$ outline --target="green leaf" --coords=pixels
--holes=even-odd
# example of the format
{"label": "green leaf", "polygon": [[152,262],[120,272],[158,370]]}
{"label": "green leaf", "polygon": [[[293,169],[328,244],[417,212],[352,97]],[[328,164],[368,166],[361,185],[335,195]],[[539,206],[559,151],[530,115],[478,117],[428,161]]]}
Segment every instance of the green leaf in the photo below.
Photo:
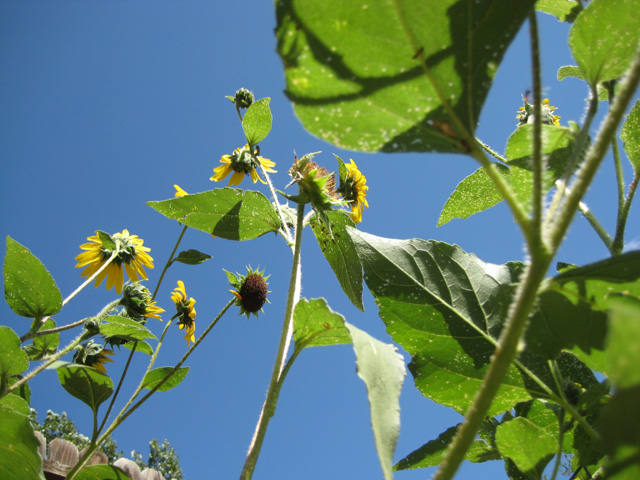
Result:
{"label": "green leaf", "polygon": [[128,476],[121,470],[116,467],[108,465],[93,465],[83,468],[74,478],[77,480],[130,480],[130,477]]}
{"label": "green leaf", "polygon": [[100,325],[100,333],[108,338],[113,337],[118,337],[127,340],[143,340],[151,338],[156,339],[155,335],[152,334],[150,330],[140,323],[128,318],[117,316],[109,316],[104,319],[105,323]]}
{"label": "green leaf", "polygon": [[536,5],[536,10],[542,12],[555,16],[558,20],[571,23],[575,20],[578,15],[583,9],[582,4],[577,0],[537,0]]}
{"label": "green leaf", "polygon": [[[169,374],[173,369],[173,367],[162,367],[151,370],[145,377],[143,383],[143,388],[151,390]],[[190,369],[190,367],[181,367],[165,382],[156,390],[162,392],[170,390],[180,384],[184,380]]]}
{"label": "green leaf", "polygon": [[174,219],[187,226],[230,240],[249,240],[270,232],[277,232],[280,224],[277,212],[270,202],[262,193],[254,191],[245,191],[233,188],[222,188],[169,200],[148,202],[147,204],[170,219]]}
{"label": "green leaf", "polygon": [[[566,78],[574,77],[584,81],[585,79],[583,74],[579,67],[575,66],[563,66],[558,69],[557,78],[560,82]],[[609,100],[609,93],[607,89],[603,84],[598,84],[597,89],[598,101],[605,101]],[[614,85],[616,93],[619,88],[620,83],[619,82]]]}
{"label": "green leaf", "polygon": [[110,397],[113,391],[113,384],[110,378],[106,375],[88,366],[77,364],[67,364],[56,369],[61,384],[67,392],[89,406],[96,415],[99,405]]}
{"label": "green leaf", "polygon": [[[438,438],[427,443],[401,460],[394,466],[394,470],[403,470],[423,468],[440,465],[443,461],[446,450],[456,434],[459,425],[451,427],[437,437]],[[480,434],[481,438],[474,440],[466,454],[464,459],[476,463],[480,463],[492,460],[498,460],[502,458],[496,448],[491,445],[491,437],[495,436],[496,421],[492,419],[488,419],[480,426]]]}
{"label": "green leaf", "polygon": [[344,322],[352,338],[356,359],[358,376],[364,381],[367,389],[371,413],[371,420],[377,452],[382,468],[385,480],[393,480],[392,461],[396,446],[400,428],[400,416],[399,397],[403,382],[406,375],[404,361],[394,345],[383,343],[349,323]]}
{"label": "green leaf", "polygon": [[640,175],[640,135],[637,134],[640,132],[640,100],[637,100],[628,115],[622,127],[620,137],[624,144],[625,152],[634,169],[636,176]]}
{"label": "green leaf", "polygon": [[476,2],[453,0],[435,0],[362,3],[349,0],[294,0],[276,3],[278,51],[283,61],[287,86],[286,93],[294,105],[296,115],[310,132],[339,147],[363,151],[433,151],[466,153],[469,147],[460,137],[456,120],[472,135],[495,73],[507,48],[534,5],[534,0],[483,0]]}
{"label": "green leaf", "polygon": [[11,328],[4,326],[0,326],[0,384],[3,385],[7,377],[21,374],[28,368],[29,362],[26,353],[20,347],[20,340],[16,333]]}
{"label": "green leaf", "polygon": [[[476,213],[483,211],[496,205],[501,202],[503,198],[497,190],[494,184],[483,168],[480,168],[460,182],[445,204],[438,220],[437,226],[441,226],[456,218],[464,219]],[[510,171],[508,167],[500,163],[494,163],[504,176],[508,177]]]}
{"label": "green leaf", "polygon": [[332,311],[327,304],[324,298],[308,300],[303,298],[295,305],[294,316],[294,338],[296,350],[308,347],[318,346],[351,344],[351,337],[348,330],[344,327],[344,317],[341,315]]}
{"label": "green leaf", "polygon": [[605,373],[618,388],[628,388],[640,384],[640,346],[640,299],[628,299],[617,301],[611,305],[611,310],[606,352],[608,368]]}
{"label": "green leaf", "polygon": [[325,213],[329,220],[330,228],[315,215],[310,223],[319,246],[335,274],[343,290],[352,303],[363,312],[364,308],[362,298],[363,284],[362,269],[353,243],[346,230],[347,227],[353,227],[354,223],[344,211],[329,211]]}
{"label": "green leaf", "polygon": [[625,73],[635,56],[640,38],[640,15],[638,15],[638,4],[636,0],[592,0],[578,17],[570,30],[569,43],[573,56],[582,71],[584,78],[593,86],[606,81],[621,78]]}
{"label": "green leaf", "polygon": [[[378,305],[380,316],[394,340],[413,356],[409,367],[417,387],[426,396],[461,413],[466,412],[485,375],[512,296],[507,286],[517,280],[522,267],[518,264],[496,265],[484,263],[474,255],[465,252],[458,247],[435,241],[386,239],[355,230],[349,229],[365,272],[365,280]],[[513,364],[508,370],[503,384],[490,409],[489,416],[495,415],[531,398],[530,385]]]}
{"label": "green leaf", "polygon": [[178,256],[173,260],[187,265],[197,265],[203,263],[213,257],[194,249],[190,249],[186,251],[181,251]]}
{"label": "green leaf", "polygon": [[[153,348],[146,342],[142,341],[138,341],[137,343],[136,350],[137,351],[144,353],[148,355],[152,355],[153,353]],[[125,343],[124,346],[125,347],[132,350],[134,343],[132,342],[128,343]]]}
{"label": "green leaf", "polygon": [[[46,356],[54,354],[57,350],[60,339],[59,333],[52,333],[34,337],[32,344],[23,347],[29,356],[30,360],[39,360]],[[53,319],[49,318],[42,326],[39,330],[48,330],[53,329],[57,326]]]}
{"label": "green leaf", "polygon": [[[494,206],[503,200],[488,175],[481,167],[461,182],[449,198],[444,206],[438,221],[438,227],[455,218],[465,218]],[[506,149],[506,156],[509,163],[508,167],[499,163],[495,163],[512,187],[519,201],[527,211],[531,211],[531,203],[533,179],[532,167],[533,151],[533,125],[522,125],[509,138]],[[547,158],[543,179],[543,187],[546,193],[553,187],[555,181],[564,174],[574,142],[574,137],[568,128],[546,125],[542,125],[543,138],[542,152]]]}
{"label": "green leaf", "polygon": [[[496,434],[496,443],[499,450],[502,455],[512,460],[520,471],[533,474],[539,479],[547,464],[557,450],[557,439],[547,434],[545,430],[526,418],[522,417],[516,417],[498,426]],[[552,421],[557,422],[557,418],[552,414]]]}
{"label": "green leaf", "polygon": [[272,115],[269,106],[270,98],[264,98],[251,104],[245,114],[242,123],[246,138],[250,145],[254,146],[263,140],[269,133],[271,129],[272,119]]}
{"label": "green leaf", "polygon": [[2,406],[13,410],[23,415],[28,416],[30,412],[30,407],[26,400],[18,395],[10,394],[0,398],[0,406]]}
{"label": "green leaf", "polygon": [[28,417],[13,410],[0,405],[0,417],[2,421],[0,425],[0,470],[3,480],[44,480],[42,469],[42,460],[39,453],[40,443],[35,434],[32,426]]}
{"label": "green leaf", "polygon": [[51,275],[37,257],[36,257],[25,247],[7,236],[7,246],[4,267],[4,278],[5,298],[11,309],[20,316],[31,318],[40,318],[58,313],[62,307],[62,296],[56,284]]}

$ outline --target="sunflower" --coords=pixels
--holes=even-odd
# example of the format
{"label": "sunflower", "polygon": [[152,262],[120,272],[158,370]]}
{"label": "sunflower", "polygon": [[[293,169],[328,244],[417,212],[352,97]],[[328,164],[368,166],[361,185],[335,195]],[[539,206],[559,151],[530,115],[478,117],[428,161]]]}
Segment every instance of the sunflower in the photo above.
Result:
{"label": "sunflower", "polygon": [[258,176],[257,169],[261,164],[266,172],[277,173],[273,168],[276,164],[270,160],[256,155],[248,145],[245,146],[237,149],[230,155],[225,155],[219,160],[223,165],[219,166],[214,169],[214,175],[209,179],[213,181],[220,181],[225,179],[229,174],[233,172],[228,184],[228,186],[235,185],[239,185],[247,172],[255,184],[259,179],[263,184],[267,184]]}
{"label": "sunflower", "polygon": [[123,284],[123,264],[130,281],[148,280],[144,267],[154,268],[153,259],[148,253],[151,249],[143,246],[144,241],[135,235],[131,235],[126,229],[119,233],[111,235],[104,232],[97,231],[95,236],[88,237],[89,243],[84,244],[79,247],[85,251],[74,258],[78,261],[76,268],[85,267],[80,275],[90,277],[102,267],[108,261],[113,252],[117,250],[117,254],[107,267],[96,277],[95,285],[96,289],[106,277],[106,287],[108,291],[115,286],[116,292],[121,295]]}
{"label": "sunflower", "polygon": [[362,221],[362,214],[364,209],[369,207],[366,197],[369,188],[366,184],[366,178],[359,170],[355,163],[351,158],[349,164],[344,164],[338,156],[340,167],[340,176],[341,184],[337,191],[342,194],[343,199],[351,203],[351,212],[350,217],[356,225]]}
{"label": "sunflower", "polygon": [[105,363],[110,363],[114,361],[105,355],[116,355],[113,351],[105,348],[101,345],[96,343],[91,339],[88,343],[77,347],[73,358],[76,363],[92,367],[101,372],[106,373]]}
{"label": "sunflower", "polygon": [[120,304],[125,307],[127,315],[131,318],[137,321],[141,321],[147,318],[155,318],[161,321],[160,313],[165,312],[165,310],[157,306],[155,300],[153,300],[150,291],[144,286],[137,282],[125,285],[124,289],[124,293],[122,298]]}
{"label": "sunflower", "polygon": [[[561,117],[557,115],[554,115],[554,111],[558,108],[549,104],[549,99],[544,99],[541,103],[541,111],[542,123],[550,125],[561,126],[559,121]],[[518,127],[526,124],[533,123],[534,119],[533,112],[533,105],[529,104],[523,96],[524,106],[520,107],[519,112],[516,118],[519,120]]]}
{"label": "sunflower", "polygon": [[257,317],[265,303],[269,303],[267,296],[268,292],[269,294],[267,281],[270,276],[264,277],[264,271],[254,270],[247,266],[247,275],[234,274],[225,270],[231,286],[235,287],[235,291],[230,289],[231,293],[237,297],[235,302],[236,306],[240,306],[240,314],[246,314],[247,318],[253,313]]}
{"label": "sunflower", "polygon": [[175,304],[177,312],[179,329],[184,329],[186,334],[184,338],[187,340],[188,347],[192,341],[195,342],[195,321],[196,311],[193,305],[197,302],[192,298],[187,298],[184,283],[181,281],[177,281],[178,287],[174,289],[171,295],[171,298]]}

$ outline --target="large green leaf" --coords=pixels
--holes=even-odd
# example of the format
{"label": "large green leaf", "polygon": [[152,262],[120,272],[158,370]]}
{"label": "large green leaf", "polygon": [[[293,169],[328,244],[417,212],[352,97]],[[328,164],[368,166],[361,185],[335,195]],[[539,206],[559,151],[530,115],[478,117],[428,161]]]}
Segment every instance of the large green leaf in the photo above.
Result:
{"label": "large green leaf", "polygon": [[[161,367],[151,370],[145,377],[143,383],[143,388],[152,389],[164,379],[173,369],[173,367]],[[181,367],[167,380],[159,387],[157,391],[167,391],[179,385],[184,380],[190,369],[190,367]]]}
{"label": "large green leaf", "polygon": [[640,132],[640,100],[637,100],[627,117],[623,125],[620,136],[624,143],[625,152],[637,175],[639,175],[640,169],[640,136],[638,132]]}
{"label": "large green leaf", "polygon": [[42,471],[42,460],[39,453],[40,443],[35,434],[32,426],[28,417],[13,410],[0,405],[0,448],[0,477],[4,480],[45,480]]}
{"label": "large green leaf", "polygon": [[[461,182],[449,198],[444,206],[438,221],[438,226],[442,225],[454,218],[466,218],[471,215],[487,209],[501,202],[502,198],[484,169],[480,168]],[[527,210],[531,210],[531,205],[533,178],[532,168],[533,148],[533,125],[522,125],[509,138],[505,154],[509,163],[508,167],[501,164],[497,164],[512,187],[519,201]],[[548,125],[542,125],[542,152],[546,157],[545,170],[543,176],[543,187],[546,192],[552,188],[555,181],[564,174],[574,143],[574,137],[570,130],[566,128]]]}
{"label": "large green leaf", "polygon": [[293,102],[297,116],[310,132],[337,146],[362,151],[436,151],[465,153],[469,148],[459,137],[457,122],[469,132],[473,132],[492,81],[505,51],[534,5],[534,0],[398,0],[393,2],[374,0],[365,3],[348,0],[291,0],[276,2],[278,49],[284,64],[288,98]]}
{"label": "large green leaf", "polygon": [[553,15],[560,21],[573,22],[578,15],[583,9],[582,5],[579,0],[537,0],[536,5],[536,10]]}
{"label": "large green leaf", "polygon": [[581,69],[585,79],[593,86],[606,81],[622,77],[631,63],[636,54],[640,38],[640,18],[637,0],[592,0],[585,9],[578,17],[570,30],[569,43],[573,56]]}
{"label": "large green leaf", "polygon": [[363,380],[366,385],[370,407],[372,428],[377,451],[385,480],[393,480],[392,462],[400,430],[400,416],[399,397],[406,372],[403,357],[397,352],[397,348],[391,344],[386,344],[372,337],[365,332],[350,324],[345,322],[353,343],[356,359],[358,376]]}
{"label": "large green leaf", "polygon": [[606,372],[613,383],[620,388],[629,388],[640,384],[640,340],[640,299],[626,299],[614,302],[611,307],[609,334],[607,340],[607,362],[608,366]]}
{"label": "large green leaf", "polygon": [[245,191],[233,188],[222,188],[201,193],[193,194],[169,200],[148,202],[147,204],[170,219],[174,219],[187,226],[230,240],[247,240],[255,238],[269,232],[278,232],[280,223],[276,210],[269,201],[262,193],[255,191]]}
{"label": "large green leaf", "polygon": [[21,374],[28,368],[29,364],[26,352],[20,348],[20,340],[17,334],[11,328],[4,326],[0,326],[0,384],[4,385],[7,377]]}
{"label": "large green leaf", "polygon": [[6,301],[14,312],[19,315],[30,318],[40,318],[58,313],[62,306],[62,296],[56,284],[51,275],[37,257],[36,257],[25,247],[8,236],[4,268],[4,285]]}
{"label": "large green leaf", "polygon": [[330,228],[315,215],[311,221],[311,226],[321,250],[334,272],[343,290],[347,296],[356,307],[364,311],[362,299],[363,284],[362,269],[354,246],[351,238],[346,231],[347,226],[353,227],[354,223],[344,211],[330,211],[325,213],[329,220]]}
{"label": "large green leaf", "polygon": [[150,330],[140,323],[129,318],[117,316],[109,316],[104,319],[105,323],[100,325],[100,333],[107,338],[118,337],[123,339],[136,341],[150,339],[148,338],[156,339],[155,335]]}
{"label": "large green leaf", "polygon": [[[500,333],[512,295],[508,285],[516,281],[522,267],[518,264],[497,265],[485,263],[458,247],[435,241],[386,239],[355,230],[349,229],[365,272],[365,280],[379,307],[379,313],[391,336],[413,357],[409,367],[417,387],[426,396],[440,403],[451,407],[462,413],[466,412],[483,380]],[[509,369],[489,412],[493,416],[531,398],[530,388],[536,389],[513,364]],[[532,368],[535,361],[531,356]]]}
{"label": "large green leaf", "polygon": [[[51,334],[35,336],[31,344],[24,346],[23,348],[28,355],[30,360],[39,360],[46,356],[56,353],[59,343],[60,337],[59,333],[49,333]],[[53,329],[57,326],[53,319],[49,318],[41,327],[41,331]]]}
{"label": "large green leaf", "polygon": [[321,298],[309,300],[303,298],[295,305],[294,316],[294,338],[296,350],[308,347],[347,344],[351,343],[351,337],[348,331],[344,325],[344,317],[330,309],[325,300]]}
{"label": "large green leaf", "polygon": [[130,477],[117,467],[108,465],[93,465],[83,468],[74,478],[77,480],[130,480]]}
{"label": "large green leaf", "polygon": [[108,376],[88,366],[77,364],[67,364],[57,368],[57,374],[60,382],[66,391],[86,404],[96,413],[100,404],[110,397],[113,391],[113,383]]}
{"label": "large green leaf", "polygon": [[269,106],[270,98],[264,98],[253,103],[247,110],[243,119],[242,124],[247,140],[252,146],[257,144],[265,138],[271,130],[272,116]]}
{"label": "large green leaf", "polygon": [[[435,439],[427,443],[398,462],[394,467],[395,470],[402,470],[423,468],[440,465],[444,458],[447,449],[457,432],[459,425],[449,428]],[[474,463],[480,463],[491,460],[498,460],[502,458],[500,454],[492,444],[495,435],[496,423],[495,419],[488,419],[480,426],[479,437],[473,441],[465,456],[465,459]]]}

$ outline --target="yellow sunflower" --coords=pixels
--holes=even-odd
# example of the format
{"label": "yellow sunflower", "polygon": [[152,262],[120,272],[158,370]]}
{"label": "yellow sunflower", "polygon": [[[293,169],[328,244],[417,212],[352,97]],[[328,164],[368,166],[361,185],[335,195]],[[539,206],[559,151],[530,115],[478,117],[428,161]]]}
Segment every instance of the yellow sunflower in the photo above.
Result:
{"label": "yellow sunflower", "polygon": [[182,197],[188,195],[188,193],[179,186],[174,184],[174,188],[176,189],[176,194],[175,192],[174,197]]}
{"label": "yellow sunflower", "polygon": [[126,229],[119,233],[111,235],[104,232],[97,232],[96,236],[87,237],[90,242],[79,246],[84,252],[74,258],[78,261],[76,268],[85,267],[80,275],[90,277],[102,267],[109,259],[114,251],[118,250],[117,255],[105,269],[96,277],[95,285],[96,289],[106,277],[106,285],[107,291],[114,287],[119,295],[122,291],[124,278],[123,267],[131,281],[148,280],[144,267],[154,268],[153,259],[148,253],[151,249],[143,246],[144,241],[135,235],[130,235]]}
{"label": "yellow sunflower", "polygon": [[344,164],[346,171],[341,171],[341,185],[337,192],[342,194],[343,198],[351,203],[351,212],[350,216],[356,225],[362,221],[362,214],[364,209],[369,207],[366,197],[369,188],[366,184],[366,178],[359,170],[354,161],[350,158],[350,164]]}
{"label": "yellow sunflower", "polygon": [[273,168],[276,164],[270,160],[259,156],[250,149],[249,144],[237,149],[230,155],[224,155],[220,160],[222,165],[214,169],[214,175],[209,179],[213,181],[220,181],[225,179],[229,174],[233,172],[228,184],[228,186],[239,185],[247,172],[251,177],[254,184],[259,180],[263,183],[266,184],[259,176],[256,169],[262,164],[266,172],[277,173]]}
{"label": "yellow sunflower", "polygon": [[179,328],[184,330],[186,334],[184,338],[187,340],[187,346],[189,346],[191,341],[195,342],[195,321],[196,311],[193,305],[197,302],[192,298],[187,298],[185,287],[183,281],[177,281],[178,287],[176,287],[170,296],[176,307],[178,319]]}

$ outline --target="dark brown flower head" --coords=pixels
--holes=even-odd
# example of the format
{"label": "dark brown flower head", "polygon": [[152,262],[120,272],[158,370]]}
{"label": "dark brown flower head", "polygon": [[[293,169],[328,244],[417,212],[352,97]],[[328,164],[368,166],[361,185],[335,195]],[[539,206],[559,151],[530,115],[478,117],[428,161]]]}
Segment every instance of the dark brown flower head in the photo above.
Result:
{"label": "dark brown flower head", "polygon": [[235,303],[240,309],[240,314],[246,314],[248,318],[252,314],[258,316],[258,312],[261,311],[265,303],[269,302],[267,298],[268,292],[268,285],[266,280],[270,277],[264,277],[264,271],[253,270],[247,266],[247,275],[234,274],[225,270],[230,283],[236,290],[229,290],[237,297]]}

